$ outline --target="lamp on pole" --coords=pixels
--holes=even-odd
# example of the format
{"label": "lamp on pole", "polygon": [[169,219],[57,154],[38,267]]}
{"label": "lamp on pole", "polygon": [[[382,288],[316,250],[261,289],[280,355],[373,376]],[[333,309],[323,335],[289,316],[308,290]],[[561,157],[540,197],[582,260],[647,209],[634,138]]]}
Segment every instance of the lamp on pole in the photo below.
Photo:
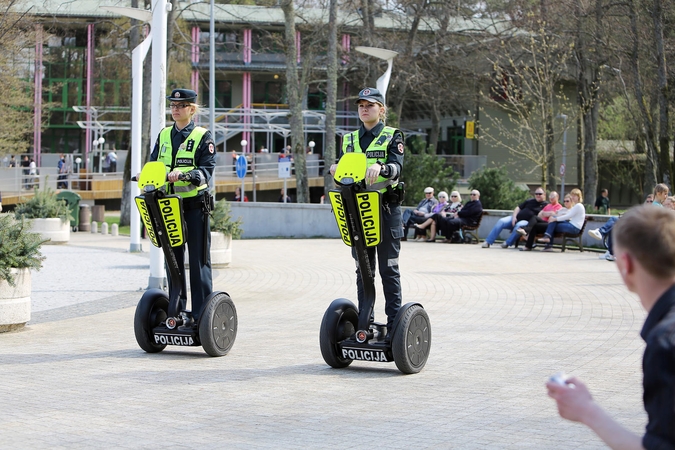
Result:
{"label": "lamp on pole", "polygon": [[102,172],[102,163],[103,149],[103,145],[105,142],[105,138],[101,136],[97,139],[94,139],[92,143],[94,148],[96,149],[99,154],[99,158],[98,171],[99,173]]}
{"label": "lamp on pole", "polygon": [[384,74],[377,79],[376,83],[376,87],[385,99],[386,97],[386,93],[390,79],[394,57],[399,53],[394,51],[380,48],[358,46],[354,49],[360,52],[377,58],[386,61],[388,66]]}
{"label": "lamp on pole", "polygon": [[310,154],[313,153],[314,148],[316,144],[315,143],[313,140],[310,140],[308,144],[308,145],[310,149]]}
{"label": "lamp on pole", "polygon": [[560,194],[563,198],[565,194],[565,183],[566,161],[566,157],[567,135],[567,126],[566,124],[568,116],[564,114],[560,114],[556,117],[563,119],[563,131],[562,154],[562,163],[560,168],[561,182],[561,190]]}

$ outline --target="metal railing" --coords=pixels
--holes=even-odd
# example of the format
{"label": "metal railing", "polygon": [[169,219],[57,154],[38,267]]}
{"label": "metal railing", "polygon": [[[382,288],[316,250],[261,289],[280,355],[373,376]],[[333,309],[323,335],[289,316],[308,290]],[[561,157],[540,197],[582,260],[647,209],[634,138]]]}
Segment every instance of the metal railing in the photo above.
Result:
{"label": "metal railing", "polygon": [[[105,198],[110,198],[122,188],[121,184],[123,177],[123,172],[108,172],[104,173],[90,172],[59,174],[56,167],[38,167],[36,174],[32,175],[25,172],[27,168],[0,168],[0,192],[4,196],[31,194],[36,187],[42,189],[48,187],[54,190],[63,189],[78,191],[93,191]],[[246,180],[255,182],[253,183],[284,180],[279,175],[279,167],[278,154],[273,153],[265,154],[249,154],[240,157],[246,157],[248,161]],[[474,156],[470,155],[438,155],[445,160],[446,165],[450,166],[460,175],[460,179],[465,180],[474,172],[485,167],[487,163],[487,157],[483,155]],[[217,165],[214,172],[216,185],[238,181],[232,154],[219,153]],[[307,158],[307,174],[309,178],[322,176],[325,163],[319,156],[310,154]],[[291,167],[291,179],[294,179],[295,168],[292,162]]]}

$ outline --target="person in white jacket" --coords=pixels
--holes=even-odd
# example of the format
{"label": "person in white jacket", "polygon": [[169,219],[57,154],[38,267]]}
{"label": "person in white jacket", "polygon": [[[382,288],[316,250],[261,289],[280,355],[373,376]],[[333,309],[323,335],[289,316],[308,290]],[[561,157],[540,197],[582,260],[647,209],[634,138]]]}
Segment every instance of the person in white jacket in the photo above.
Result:
{"label": "person in white jacket", "polygon": [[566,210],[555,215],[549,219],[549,224],[543,237],[537,241],[546,244],[543,251],[552,251],[553,241],[553,236],[558,232],[574,234],[578,234],[583,226],[585,218],[585,208],[582,202],[583,200],[581,191],[575,188],[569,193],[569,198],[565,198],[565,205]]}

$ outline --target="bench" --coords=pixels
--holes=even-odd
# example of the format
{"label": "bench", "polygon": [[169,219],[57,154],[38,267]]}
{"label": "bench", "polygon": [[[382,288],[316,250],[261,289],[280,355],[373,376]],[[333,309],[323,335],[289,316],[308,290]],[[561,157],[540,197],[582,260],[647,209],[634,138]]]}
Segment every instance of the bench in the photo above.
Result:
{"label": "bench", "polygon": [[464,238],[464,243],[471,243],[478,244],[480,243],[480,239],[478,235],[478,230],[480,226],[483,216],[487,214],[486,212],[483,212],[475,225],[465,225],[461,226],[461,231]]}
{"label": "bench", "polygon": [[[580,252],[583,252],[583,235],[588,219],[589,218],[585,217],[584,222],[580,231],[576,234],[557,232],[554,234],[553,239],[562,239],[562,252],[566,251],[566,246],[568,241],[576,244],[579,248]],[[515,247],[517,248],[520,241],[526,241],[526,237],[522,235],[520,239],[516,240]],[[541,233],[536,235],[536,239],[545,236]]]}

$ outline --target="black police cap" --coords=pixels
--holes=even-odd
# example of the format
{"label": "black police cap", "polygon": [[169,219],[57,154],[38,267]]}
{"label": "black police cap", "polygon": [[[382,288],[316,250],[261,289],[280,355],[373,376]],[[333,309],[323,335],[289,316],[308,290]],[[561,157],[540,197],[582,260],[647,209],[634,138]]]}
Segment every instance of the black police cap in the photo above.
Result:
{"label": "black police cap", "polygon": [[383,105],[385,104],[383,95],[380,92],[380,91],[374,88],[366,88],[359,92],[359,97],[355,103],[358,103],[358,101],[363,100],[374,103],[379,103]]}
{"label": "black police cap", "polygon": [[180,101],[195,102],[197,97],[197,93],[195,91],[187,89],[175,89],[170,93],[172,94],[166,98],[170,101]]}

